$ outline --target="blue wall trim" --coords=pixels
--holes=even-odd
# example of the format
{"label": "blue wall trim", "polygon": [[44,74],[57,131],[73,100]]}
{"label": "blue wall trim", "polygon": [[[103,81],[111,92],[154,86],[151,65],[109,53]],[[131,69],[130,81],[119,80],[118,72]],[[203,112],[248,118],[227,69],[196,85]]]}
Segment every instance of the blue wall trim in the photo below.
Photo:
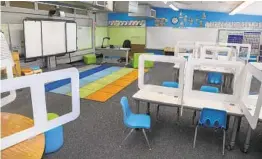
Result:
{"label": "blue wall trim", "polygon": [[[179,19],[179,15],[181,11],[183,15],[187,15],[187,18],[192,18],[194,22],[191,26],[189,22],[185,22],[185,27],[200,27],[199,23],[196,22],[196,18],[203,21],[203,26],[205,26],[205,22],[262,22],[262,16],[244,15],[232,15],[232,16],[227,13],[213,12],[201,11],[189,10],[183,10],[175,11],[169,8],[153,8],[155,9],[157,14],[156,15],[157,18],[166,18],[167,20],[166,26],[175,27],[179,27],[179,22],[176,24],[172,24],[171,20],[172,20],[173,17],[177,17],[180,21],[184,19]],[[109,21],[116,20],[130,21],[131,20],[141,20],[141,18],[130,17],[129,18],[128,13],[109,13],[108,15],[108,19]],[[146,26],[155,26],[155,24],[154,19],[147,19],[146,22]],[[201,19],[203,12],[205,12],[206,16],[206,19]]]}

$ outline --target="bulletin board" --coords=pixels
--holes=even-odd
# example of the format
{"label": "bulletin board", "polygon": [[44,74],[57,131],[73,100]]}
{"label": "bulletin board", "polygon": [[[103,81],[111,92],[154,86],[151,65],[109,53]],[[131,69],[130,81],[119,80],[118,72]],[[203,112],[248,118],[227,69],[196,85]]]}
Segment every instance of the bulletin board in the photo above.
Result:
{"label": "bulletin board", "polygon": [[144,27],[109,27],[108,30],[108,34],[110,38],[109,44],[112,45],[117,45],[122,46],[124,40],[130,40],[131,42],[131,44],[145,44],[146,40],[146,28]]}

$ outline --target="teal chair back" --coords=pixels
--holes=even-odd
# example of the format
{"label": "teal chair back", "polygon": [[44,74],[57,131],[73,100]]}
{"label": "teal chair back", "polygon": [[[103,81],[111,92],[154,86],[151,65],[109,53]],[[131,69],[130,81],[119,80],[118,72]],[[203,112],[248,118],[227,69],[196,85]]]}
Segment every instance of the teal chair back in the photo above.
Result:
{"label": "teal chair back", "polygon": [[123,118],[125,125],[127,125],[127,121],[129,116],[132,115],[132,112],[129,106],[127,97],[123,96],[125,97],[122,97],[120,102],[122,107],[123,113]]}

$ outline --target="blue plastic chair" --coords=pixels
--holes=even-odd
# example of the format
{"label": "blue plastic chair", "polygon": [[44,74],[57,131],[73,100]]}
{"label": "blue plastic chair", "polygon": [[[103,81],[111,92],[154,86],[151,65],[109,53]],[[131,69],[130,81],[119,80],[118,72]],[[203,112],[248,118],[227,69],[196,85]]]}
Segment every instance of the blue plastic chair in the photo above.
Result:
{"label": "blue plastic chair", "polygon": [[219,89],[216,87],[211,86],[207,86],[203,85],[205,86],[201,86],[200,91],[214,93],[219,93]]}
{"label": "blue plastic chair", "polygon": [[223,79],[222,81],[222,75],[223,77],[222,73],[214,72],[209,72],[207,75],[207,80],[209,84],[218,84],[218,85],[222,84]]}
{"label": "blue plastic chair", "polygon": [[145,132],[145,129],[150,129],[151,124],[151,120],[149,115],[143,114],[136,114],[132,113],[132,112],[129,106],[127,97],[123,96],[125,97],[122,97],[120,102],[122,106],[123,113],[123,117],[124,123],[127,128],[131,128],[131,130],[126,137],[122,142],[120,146],[121,146],[124,141],[129,137],[134,130],[135,129],[142,129],[143,134],[145,138],[150,150],[151,150],[149,142],[147,136]]}
{"label": "blue plastic chair", "polygon": [[[164,81],[163,83],[162,81],[162,86],[166,87],[177,88],[179,87],[179,84],[177,82],[171,81]],[[157,105],[157,113],[156,114],[158,120],[159,118],[159,113],[160,105]],[[179,109],[178,107],[177,114],[178,112],[178,118],[179,116]]]}
{"label": "blue plastic chair", "polygon": [[209,72],[207,75],[207,84],[219,85],[218,86],[220,87],[220,91],[222,92],[223,80],[223,74],[218,72]]}
{"label": "blue plastic chair", "polygon": [[198,124],[195,129],[195,133],[194,138],[193,148],[195,148],[196,139],[197,135],[198,126],[206,127],[211,128],[222,129],[223,131],[223,146],[222,153],[224,156],[225,142],[225,131],[227,123],[227,112],[222,110],[218,110],[209,108],[203,108],[201,112],[200,117]]}
{"label": "blue plastic chair", "polygon": [[178,88],[178,83],[173,81],[164,81],[162,84],[162,86],[167,87]]}

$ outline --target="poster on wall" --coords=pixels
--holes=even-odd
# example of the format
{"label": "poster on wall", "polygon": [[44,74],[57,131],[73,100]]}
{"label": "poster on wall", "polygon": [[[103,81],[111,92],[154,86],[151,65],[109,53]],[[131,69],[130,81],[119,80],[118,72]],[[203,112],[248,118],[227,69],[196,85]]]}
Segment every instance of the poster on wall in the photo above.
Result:
{"label": "poster on wall", "polygon": [[232,28],[237,29],[235,28],[240,29],[262,29],[262,22],[206,22],[205,25],[206,28]]}
{"label": "poster on wall", "polygon": [[115,20],[113,21],[109,21],[108,24],[110,26],[132,26],[145,27],[145,20],[138,20],[124,21]]}

